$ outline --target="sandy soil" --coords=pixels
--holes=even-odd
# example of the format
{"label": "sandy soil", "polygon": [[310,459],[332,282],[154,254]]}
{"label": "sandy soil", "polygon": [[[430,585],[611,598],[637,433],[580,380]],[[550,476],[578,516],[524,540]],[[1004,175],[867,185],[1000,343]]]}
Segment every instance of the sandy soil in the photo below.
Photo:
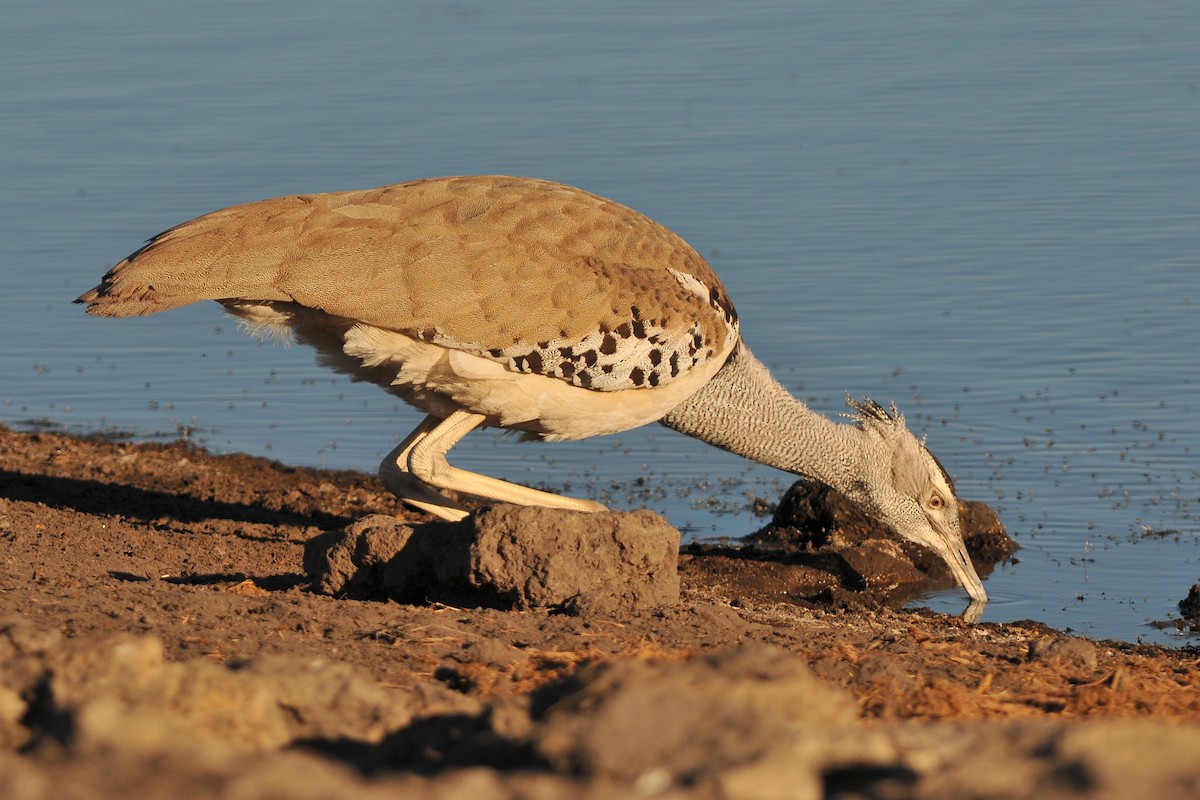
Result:
{"label": "sandy soil", "polygon": [[[805,539],[794,515],[811,497],[786,498],[774,525],[751,543],[678,549],[674,531],[649,513],[605,515],[591,527],[549,511],[526,516],[501,506],[458,526],[438,526],[400,509],[370,475],[293,468],[244,456],[215,457],[183,445],[136,445],[0,430],[0,798],[244,798],[391,797],[444,798],[737,797],[1200,797],[1200,653],[1069,637],[1035,623],[971,624],[957,618],[898,610],[895,603],[932,568],[920,555],[882,538],[838,542],[844,519]],[[836,503],[818,513],[838,518]]]}

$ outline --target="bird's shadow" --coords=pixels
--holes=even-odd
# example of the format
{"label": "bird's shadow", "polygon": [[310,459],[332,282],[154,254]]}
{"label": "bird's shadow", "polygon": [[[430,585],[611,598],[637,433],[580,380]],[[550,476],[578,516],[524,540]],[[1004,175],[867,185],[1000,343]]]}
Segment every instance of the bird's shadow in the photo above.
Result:
{"label": "bird's shadow", "polygon": [[198,498],[190,495],[142,488],[118,483],[107,483],[90,479],[30,474],[0,469],[0,496],[9,500],[39,503],[54,508],[101,516],[119,515],[128,519],[149,522],[166,518],[185,523],[199,522],[210,519],[220,519],[246,523],[280,526],[314,526],[327,530],[349,524],[353,519],[316,510],[304,513],[266,508],[260,505]]}

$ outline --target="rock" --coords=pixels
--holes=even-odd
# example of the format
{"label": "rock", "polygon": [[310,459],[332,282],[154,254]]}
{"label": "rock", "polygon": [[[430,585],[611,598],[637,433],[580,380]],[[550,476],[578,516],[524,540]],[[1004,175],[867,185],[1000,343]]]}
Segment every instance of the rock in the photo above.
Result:
{"label": "rock", "polygon": [[175,662],[167,660],[157,637],[120,634],[83,645],[69,643],[49,653],[43,663],[45,696],[25,722],[57,739],[76,743],[84,752],[156,754],[184,750],[198,758],[216,759],[273,751],[298,741],[320,740],[375,744],[412,721],[417,701],[409,695],[388,690],[354,666],[340,662],[271,654],[235,669],[202,660]]}
{"label": "rock", "polygon": [[[728,781],[740,788],[733,796],[744,795],[755,764],[782,747],[788,749],[792,766],[784,774],[794,796],[818,796],[819,775],[814,758],[797,758],[797,738],[817,737],[833,742],[837,732],[858,731],[856,705],[846,692],[815,679],[801,660],[771,646],[732,647],[699,655],[684,663],[648,663],[631,660],[598,664],[581,670],[574,685],[544,699],[536,739],[539,752],[560,771],[609,779],[647,791],[659,792],[669,787]],[[774,769],[788,759],[768,758]]]}
{"label": "rock", "polygon": [[306,573],[314,578],[313,590],[330,595],[366,596],[379,587],[387,563],[405,549],[412,537],[413,528],[386,515],[369,515],[340,530],[326,533],[307,541],[304,553],[304,566]]}
{"label": "rock", "polygon": [[0,750],[15,750],[27,744],[30,737],[22,722],[28,710],[28,705],[22,697],[15,691],[7,687],[0,686]]}
{"label": "rock", "polygon": [[411,526],[380,514],[367,517],[340,531],[315,538],[306,545],[305,568],[318,592],[355,597],[388,597],[402,601],[439,600],[446,603],[491,605],[506,608],[560,608],[580,613],[624,613],[676,604],[679,597],[678,556],[680,533],[651,511],[588,513],[509,505],[482,508],[459,523],[435,522]]}
{"label": "rock", "polygon": [[1190,588],[1186,597],[1177,604],[1185,620],[1195,627],[1200,626],[1200,582],[1198,582]]}
{"label": "rock", "polygon": [[1050,663],[1070,677],[1085,680],[1091,678],[1097,667],[1098,660],[1096,646],[1088,640],[1073,637],[1039,638],[1030,643],[1028,651],[1028,661]]}
{"label": "rock", "polygon": [[1044,798],[1049,797],[1123,798],[1128,797],[1194,797],[1200,794],[1200,729],[1192,725],[1148,719],[1099,719],[1074,722],[1043,720],[1007,720],[990,725],[907,725],[894,728],[894,739],[912,780],[904,792],[859,794],[863,796]]}
{"label": "rock", "polygon": [[54,706],[67,712],[72,720],[72,735],[86,751],[108,752],[116,749],[146,753],[172,749],[187,740],[190,748],[214,752],[259,752],[278,748],[290,741],[287,717],[267,688],[219,665],[201,661],[182,663],[165,661],[161,642],[153,637],[122,634],[84,648],[69,648],[53,661],[48,686]]}
{"label": "rock", "polygon": [[477,532],[472,546],[469,581],[479,588],[512,598],[517,609],[563,606],[585,613],[617,613],[675,605],[679,600],[678,554],[680,533],[658,515],[648,511],[587,513],[555,511],[543,508],[503,505],[483,509],[471,517]]}
{"label": "rock", "polygon": [[236,673],[253,679],[272,694],[274,703],[287,713],[289,740],[320,740],[377,743],[390,733],[407,725],[412,721],[417,702],[407,695],[388,690],[359,668],[347,663],[323,659],[306,659],[285,655],[265,655]]}
{"label": "rock", "polygon": [[1195,726],[1177,727],[1147,719],[1094,721],[1062,729],[1053,748],[1060,766],[1057,771],[1063,776],[1075,776],[1076,787],[1098,797],[1127,797],[1133,795],[1148,797],[1200,797],[1200,731]]}

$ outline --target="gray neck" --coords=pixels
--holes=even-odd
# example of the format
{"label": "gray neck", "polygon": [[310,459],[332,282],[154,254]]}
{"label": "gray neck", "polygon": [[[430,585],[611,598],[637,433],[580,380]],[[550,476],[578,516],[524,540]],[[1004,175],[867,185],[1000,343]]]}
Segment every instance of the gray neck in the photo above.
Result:
{"label": "gray neck", "polygon": [[659,420],[666,426],[757,462],[817,480],[849,494],[861,471],[858,466],[862,457],[857,426],[838,424],[811,410],[785,390],[750,352],[743,342],[739,342],[737,349],[711,381]]}

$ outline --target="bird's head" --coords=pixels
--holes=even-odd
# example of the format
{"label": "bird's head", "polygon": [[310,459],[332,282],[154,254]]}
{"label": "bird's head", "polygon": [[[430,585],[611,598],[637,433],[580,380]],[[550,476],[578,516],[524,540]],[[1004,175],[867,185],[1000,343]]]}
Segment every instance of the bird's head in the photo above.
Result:
{"label": "bird's head", "polygon": [[908,429],[902,416],[893,404],[889,410],[866,398],[860,401],[847,398],[851,416],[865,438],[862,480],[855,483],[848,495],[889,525],[902,537],[931,549],[945,561],[958,582],[976,603],[986,601],[987,595],[966,550],[959,522],[958,505],[952,481],[940,463]]}

